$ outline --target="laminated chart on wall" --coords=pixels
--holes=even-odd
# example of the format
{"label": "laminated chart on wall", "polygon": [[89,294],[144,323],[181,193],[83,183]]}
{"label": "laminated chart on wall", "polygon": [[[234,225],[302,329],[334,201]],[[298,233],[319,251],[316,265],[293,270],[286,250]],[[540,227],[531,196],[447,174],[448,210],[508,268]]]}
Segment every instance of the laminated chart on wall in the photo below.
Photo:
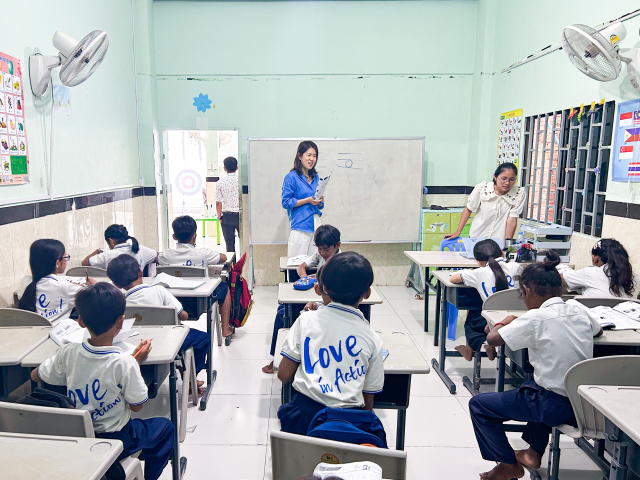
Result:
{"label": "laminated chart on wall", "polygon": [[616,118],[616,124],[612,160],[612,180],[626,182],[640,182],[640,99],[619,103]]}
{"label": "laminated chart on wall", "polygon": [[518,166],[520,146],[520,136],[521,132],[523,109],[519,109],[500,114],[500,120],[498,140],[497,151],[497,165],[507,162],[511,162]]}
{"label": "laminated chart on wall", "polygon": [[27,137],[24,116],[24,99],[22,75],[20,61],[16,58],[0,52],[0,185],[25,184],[29,182],[29,167]]}

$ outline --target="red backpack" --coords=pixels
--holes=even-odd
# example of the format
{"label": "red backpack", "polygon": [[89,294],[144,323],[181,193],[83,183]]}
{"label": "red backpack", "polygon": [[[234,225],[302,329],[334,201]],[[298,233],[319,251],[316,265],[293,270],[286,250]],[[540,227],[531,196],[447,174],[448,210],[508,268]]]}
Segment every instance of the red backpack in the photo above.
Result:
{"label": "red backpack", "polygon": [[228,278],[231,300],[232,302],[229,322],[230,326],[237,328],[243,326],[246,322],[250,314],[251,309],[254,303],[251,297],[246,280],[241,276],[246,257],[246,251],[241,258],[232,268]]}

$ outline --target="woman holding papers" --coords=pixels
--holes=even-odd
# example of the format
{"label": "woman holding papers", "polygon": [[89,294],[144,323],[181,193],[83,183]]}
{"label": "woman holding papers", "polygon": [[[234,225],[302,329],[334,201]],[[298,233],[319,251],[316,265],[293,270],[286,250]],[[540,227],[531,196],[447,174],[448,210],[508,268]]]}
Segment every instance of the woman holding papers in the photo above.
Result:
{"label": "woman holding papers", "polygon": [[324,206],[324,197],[315,198],[319,177],[315,169],[318,156],[318,147],[313,141],[304,141],[299,144],[292,170],[286,175],[283,182],[281,199],[283,208],[287,210],[291,230],[288,242],[288,258],[303,255],[311,255],[316,252],[316,248],[313,244],[313,236],[316,229],[320,224],[321,210]]}
{"label": "woman holding papers", "polygon": [[444,235],[445,239],[453,239],[459,237],[472,212],[476,212],[471,227],[469,237],[474,238],[501,238],[503,247],[505,238],[513,238],[517,223],[517,219],[523,210],[525,198],[525,191],[516,185],[517,167],[512,163],[507,162],[499,165],[493,175],[493,182],[482,182],[475,186],[468,199],[467,205],[464,210],[457,230],[452,234]]}

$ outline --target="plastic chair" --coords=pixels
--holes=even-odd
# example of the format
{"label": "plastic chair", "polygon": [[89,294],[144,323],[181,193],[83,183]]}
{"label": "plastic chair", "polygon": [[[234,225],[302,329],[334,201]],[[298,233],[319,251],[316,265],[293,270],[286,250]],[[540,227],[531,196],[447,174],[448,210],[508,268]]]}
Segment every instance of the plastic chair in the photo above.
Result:
{"label": "plastic chair", "polygon": [[[91,438],[95,438],[90,412],[86,410],[46,407],[0,402],[0,431],[12,433],[44,435]],[[144,475],[141,463],[136,454],[120,461],[126,475],[126,480],[144,480]]]}
{"label": "plastic chair", "polygon": [[568,425],[560,425],[552,430],[553,437],[550,447],[548,470],[548,479],[557,480],[559,467],[560,455],[559,441],[561,432],[576,440],[582,437],[601,440],[606,439],[605,428],[605,416],[596,409],[578,394],[578,386],[583,385],[631,386],[640,386],[640,356],[627,355],[596,358],[583,361],[570,368],[565,375],[564,386],[576,417],[578,428]]}
{"label": "plastic chair", "polygon": [[486,299],[483,305],[483,310],[527,310],[527,309],[517,289],[507,289],[494,293]]}
{"label": "plastic chair", "polygon": [[273,480],[295,480],[310,475],[318,464],[326,459],[327,463],[346,463],[364,461],[370,461],[382,467],[384,479],[402,480],[406,479],[406,469],[407,453],[403,451],[383,449],[309,437],[278,431],[270,431]]}
{"label": "plastic chair", "polygon": [[91,277],[107,277],[107,273],[105,269],[100,268],[96,267],[88,266],[86,267],[75,267],[68,269],[64,275],[74,277],[86,277],[87,275]]}
{"label": "plastic chair", "polygon": [[[187,414],[190,395],[194,406],[198,404],[196,369],[193,348],[185,349],[182,361],[184,368],[180,409],[179,432],[179,440],[182,444],[186,436]],[[125,309],[125,318],[135,318],[134,326],[175,325],[181,324],[176,315],[176,310],[172,307],[167,307],[135,305],[127,305]],[[188,393],[191,386],[191,395]]]}
{"label": "plastic chair", "polygon": [[629,301],[637,303],[640,303],[640,301],[636,299],[623,298],[609,297],[592,297],[576,296],[572,298],[579,302],[583,305],[588,308],[592,308],[598,306],[604,306],[613,307],[623,302]]}
{"label": "plastic chair", "polygon": [[0,308],[0,326],[3,327],[30,326],[51,326],[51,323],[43,317],[34,312],[13,308]]}
{"label": "plastic chair", "polygon": [[453,239],[443,239],[440,244],[440,250],[443,251],[447,250],[457,252],[461,252],[466,251],[462,239],[460,237]]}

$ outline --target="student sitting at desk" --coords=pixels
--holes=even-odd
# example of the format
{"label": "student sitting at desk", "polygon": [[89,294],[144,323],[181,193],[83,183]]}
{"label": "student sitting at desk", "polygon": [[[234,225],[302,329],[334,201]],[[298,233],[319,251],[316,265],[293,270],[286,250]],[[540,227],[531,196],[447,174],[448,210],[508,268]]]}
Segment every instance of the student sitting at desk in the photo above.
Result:
{"label": "student sitting at desk", "polygon": [[[209,248],[196,248],[195,244],[197,235],[197,224],[191,216],[181,216],[172,221],[173,237],[178,243],[175,249],[169,249],[161,253],[158,258],[158,264],[163,265],[172,265],[201,267],[210,266],[226,262],[227,259],[225,255]],[[227,337],[233,333],[229,325],[231,301],[227,282],[222,282],[214,291],[214,295],[219,303],[223,337]]]}
{"label": "student sitting at desk", "polygon": [[[30,257],[29,261],[32,274],[31,281],[22,295],[19,304],[19,308],[37,313],[52,323],[64,317],[68,317],[75,305],[76,293],[86,286],[62,275],[65,271],[69,257],[62,242],[54,239],[41,239],[33,242],[30,248]],[[87,277],[86,284],[90,285],[96,283],[94,279]]]}
{"label": "student sitting at desk", "polygon": [[284,383],[293,382],[294,393],[291,402],[281,406],[278,411],[282,431],[305,435],[312,419],[318,411],[328,407],[373,409],[373,395],[381,392],[384,384],[384,373],[381,340],[357,308],[361,301],[369,297],[373,280],[373,271],[368,260],[353,251],[333,256],[324,266],[321,272],[322,294],[324,302],[329,304],[324,308],[302,313],[289,332],[281,353],[282,357],[277,377]]}
{"label": "student sitting at desk", "polygon": [[[528,349],[529,360],[534,369],[534,380],[527,381],[518,389],[505,392],[480,394],[471,398],[469,405],[473,425],[482,456],[486,460],[499,462],[497,466],[489,472],[480,473],[480,478],[484,480],[505,480],[524,477],[523,465],[532,470],[539,468],[553,427],[563,424],[577,425],[571,404],[564,389],[564,378],[567,371],[577,363],[593,357],[593,337],[603,333],[599,323],[577,307],[563,303],[561,296],[563,290],[562,281],[556,267],[560,262],[559,256],[552,251],[548,252],[544,262],[527,265],[519,277],[519,289],[528,311],[519,318],[511,316],[494,325],[487,338],[488,344],[495,346],[506,345],[512,350]],[[522,437],[529,445],[528,449],[515,452],[509,443],[502,424],[510,420],[528,422]]]}
{"label": "student sitting at desk", "polygon": [[565,265],[561,265],[557,268],[570,291],[575,291],[586,297],[610,297],[637,298],[638,294],[637,288],[638,280],[633,273],[628,254],[624,247],[617,241],[613,239],[600,239],[591,250],[592,265],[576,271]]}
{"label": "student sitting at desk", "polygon": [[[188,314],[183,309],[182,304],[165,288],[159,285],[152,286],[143,284],[143,272],[134,257],[123,255],[111,261],[107,270],[107,275],[118,288],[124,289],[127,304],[132,305],[165,306],[174,306],[178,320],[188,320]],[[210,347],[211,340],[209,334],[191,327],[181,347],[181,352],[193,346],[195,364],[197,373],[206,368],[206,360]],[[198,380],[198,388],[202,389],[204,382]]]}
{"label": "student sitting at desk", "polygon": [[[475,287],[484,302],[493,293],[515,287],[517,283],[515,279],[517,272],[522,266],[514,262],[508,264],[504,259],[504,254],[495,240],[487,239],[475,244],[473,251],[474,257],[480,268],[462,271],[451,275],[450,279],[451,283],[462,283],[466,286]],[[467,345],[454,348],[468,361],[472,360],[474,352],[478,352],[488,336],[485,330],[487,323],[481,314],[481,310],[469,310],[464,326]],[[496,355],[495,347],[487,345],[485,348],[489,359],[493,360]]]}
{"label": "student sitting at desk", "polygon": [[86,257],[82,262],[82,266],[91,266],[104,269],[106,270],[110,262],[115,258],[123,254],[134,256],[143,270],[148,265],[156,262],[158,255],[156,251],[147,247],[140,245],[136,239],[128,234],[127,228],[122,225],[113,224],[106,229],[104,234],[105,240],[109,246],[109,250],[105,251],[98,249]]}
{"label": "student sitting at desk", "polygon": [[79,324],[89,330],[90,338],[81,343],[72,343],[62,346],[55,356],[47,360],[31,372],[31,379],[36,382],[40,380],[53,385],[66,385],[71,399],[77,408],[91,412],[91,417],[96,437],[121,440],[123,444],[123,451],[118,460],[123,459],[140,450],[144,464],[144,475],[146,480],[158,480],[174,450],[173,425],[167,418],[131,419],[131,411],[137,412],[141,410],[148,399],[148,391],[138,366],[148,355],[151,349],[151,343],[142,341],[135,351],[136,357],[123,353],[120,348],[113,346],[113,339],[122,328],[126,302],[123,294],[115,286],[102,282],[79,291],[76,301],[79,314]]}

